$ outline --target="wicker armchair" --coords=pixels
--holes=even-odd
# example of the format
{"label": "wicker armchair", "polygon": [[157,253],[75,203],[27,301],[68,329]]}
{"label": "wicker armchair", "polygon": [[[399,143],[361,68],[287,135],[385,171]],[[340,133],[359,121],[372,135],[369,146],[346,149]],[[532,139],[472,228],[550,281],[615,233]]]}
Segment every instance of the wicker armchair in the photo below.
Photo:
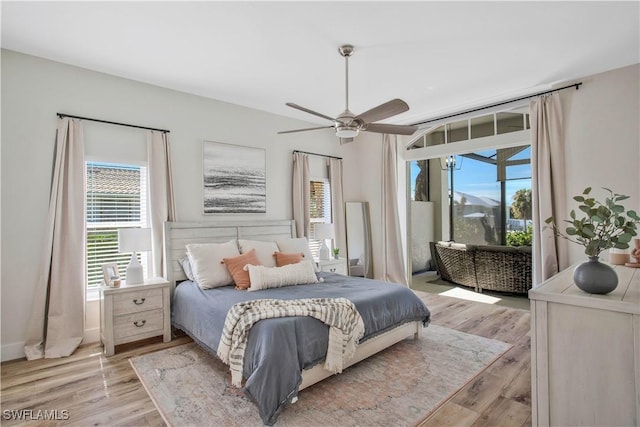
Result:
{"label": "wicker armchair", "polygon": [[532,260],[531,247],[487,246],[478,246],[475,252],[475,257],[476,277],[479,291],[488,290],[516,293],[527,293],[532,286]]}
{"label": "wicker armchair", "polygon": [[435,261],[437,271],[442,279],[458,284],[474,288],[476,291],[489,290],[514,293],[527,293],[532,285],[532,260],[530,247],[484,246],[469,245],[447,242],[431,242],[432,257]]}
{"label": "wicker armchair", "polygon": [[476,247],[471,245],[467,245],[449,242],[439,242],[435,243],[431,242],[432,259],[434,259],[436,264],[436,268],[440,276],[443,280],[470,287],[478,291],[475,267],[474,254]]}

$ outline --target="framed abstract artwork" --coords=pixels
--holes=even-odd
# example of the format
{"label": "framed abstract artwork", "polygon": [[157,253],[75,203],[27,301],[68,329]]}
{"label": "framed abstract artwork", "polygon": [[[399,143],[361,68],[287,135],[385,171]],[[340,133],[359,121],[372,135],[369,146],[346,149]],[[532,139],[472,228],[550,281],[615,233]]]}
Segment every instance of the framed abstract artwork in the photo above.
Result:
{"label": "framed abstract artwork", "polygon": [[235,145],[208,141],[203,141],[203,214],[248,213],[266,213],[266,154],[265,149],[253,147]]}

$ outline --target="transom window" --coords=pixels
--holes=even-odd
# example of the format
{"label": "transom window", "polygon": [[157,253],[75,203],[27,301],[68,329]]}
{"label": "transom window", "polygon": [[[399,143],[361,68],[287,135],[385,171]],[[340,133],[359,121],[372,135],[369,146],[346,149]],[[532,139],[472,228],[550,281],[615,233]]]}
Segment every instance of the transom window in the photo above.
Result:
{"label": "transom window", "polygon": [[525,113],[504,111],[444,124],[433,129],[407,147],[409,150],[481,138],[510,133],[530,129],[529,114]]}

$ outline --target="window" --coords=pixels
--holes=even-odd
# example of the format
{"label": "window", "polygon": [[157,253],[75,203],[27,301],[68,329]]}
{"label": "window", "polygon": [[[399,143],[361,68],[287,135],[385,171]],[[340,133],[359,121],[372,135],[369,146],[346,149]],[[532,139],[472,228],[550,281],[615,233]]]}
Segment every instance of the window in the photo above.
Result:
{"label": "window", "polygon": [[436,267],[429,250],[430,242],[441,240],[453,240],[459,243],[482,245],[530,246],[532,242],[531,183],[531,147],[527,145],[505,148],[480,149],[471,153],[465,153],[408,162],[409,191],[411,195],[408,214],[411,227],[407,238],[411,255],[411,273],[416,274]]}
{"label": "window", "polygon": [[530,205],[531,183],[530,145],[506,148],[486,150],[456,156],[456,166],[446,171],[449,176],[448,191],[449,198],[453,193],[453,206],[449,206],[452,222],[452,239],[462,243],[485,245],[505,245],[508,241],[508,234],[515,231],[524,232],[531,219],[531,209]]}
{"label": "window", "polygon": [[310,198],[309,202],[310,210],[310,229],[309,244],[311,252],[314,257],[317,257],[321,244],[320,240],[315,239],[315,225],[319,223],[332,223],[331,212],[331,193],[329,179],[323,179],[310,180]]}
{"label": "window", "polygon": [[407,149],[409,150],[457,142],[466,141],[530,129],[529,114],[524,112],[502,111],[445,124],[432,129],[412,143]]}
{"label": "window", "polygon": [[[126,279],[126,267],[129,262],[131,254],[118,253],[118,228],[131,227],[145,227],[147,223],[147,209],[146,198],[147,188],[146,167],[133,165],[93,162],[86,162],[86,208],[87,254],[87,283],[88,289],[96,289],[102,282],[102,264],[109,263],[117,263],[122,278]],[[143,256],[141,260],[145,276],[147,268],[147,257]]]}

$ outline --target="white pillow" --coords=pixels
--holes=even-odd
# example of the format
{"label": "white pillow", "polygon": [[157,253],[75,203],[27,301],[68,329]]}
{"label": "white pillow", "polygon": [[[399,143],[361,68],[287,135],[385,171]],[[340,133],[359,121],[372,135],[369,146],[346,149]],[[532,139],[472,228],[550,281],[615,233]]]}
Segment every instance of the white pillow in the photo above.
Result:
{"label": "white pillow", "polygon": [[238,242],[240,248],[240,252],[244,254],[248,252],[252,249],[256,249],[256,255],[261,265],[268,267],[275,267],[276,264],[274,253],[280,250],[274,241],[263,241],[239,239]]}
{"label": "white pillow", "polygon": [[304,284],[317,283],[318,279],[315,273],[312,261],[301,261],[300,263],[290,264],[280,267],[274,267],[270,268],[263,266],[246,265],[245,267],[249,272],[251,285],[247,291],[255,291],[265,289]]}
{"label": "white pillow", "polygon": [[309,248],[309,244],[307,238],[302,237],[275,241],[281,252],[286,253],[298,253],[302,252],[304,255],[304,259],[312,262],[312,265],[315,271],[319,271],[319,270],[315,262],[313,262],[313,258]]}
{"label": "white pillow", "polygon": [[178,260],[178,261],[182,268],[187,278],[192,281],[196,281],[195,277],[194,277],[190,262],[188,256],[186,256],[182,258]]}
{"label": "white pillow", "polygon": [[190,244],[186,245],[187,253],[194,277],[201,288],[206,289],[229,285],[234,283],[233,279],[228,270],[225,264],[222,263],[222,259],[233,257],[240,255],[236,241],[235,239],[225,243],[197,244]]}

